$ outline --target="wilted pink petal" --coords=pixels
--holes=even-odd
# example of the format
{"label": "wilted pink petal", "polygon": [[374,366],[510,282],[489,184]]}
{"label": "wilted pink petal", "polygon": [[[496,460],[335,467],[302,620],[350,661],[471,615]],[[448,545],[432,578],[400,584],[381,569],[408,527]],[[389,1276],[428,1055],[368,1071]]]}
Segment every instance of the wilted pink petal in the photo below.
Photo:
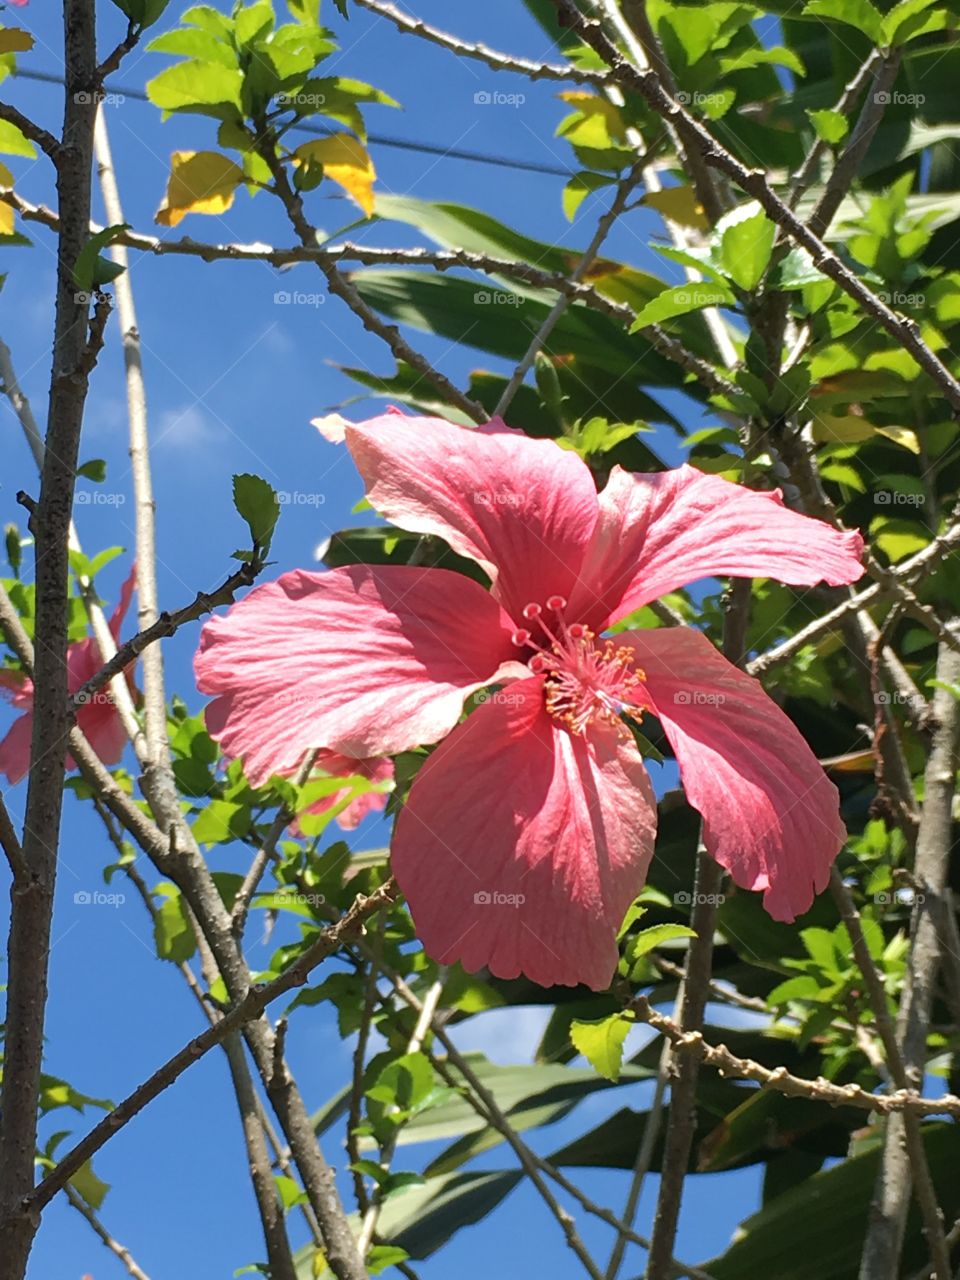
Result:
{"label": "wilted pink petal", "polygon": [[642,887],[653,849],[657,811],[649,778],[631,739],[600,727],[587,738],[570,735],[545,711],[542,679],[531,677],[493,694],[437,748],[422,768],[396,824],[391,863],[427,952],[442,964],[459,960],[471,973],[485,966],[497,977],[512,978],[522,973],[543,986],[585,984],[597,990],[607,988],[617,964],[616,932],[630,903]]}
{"label": "wilted pink petal", "polygon": [[194,666],[199,689],[216,697],[205,712],[209,731],[229,757],[243,757],[247,777],[257,785],[273,773],[290,773],[308,749],[320,747],[358,758],[388,755],[442,738],[459,719],[465,697],[494,678],[502,664],[517,657],[510,641],[512,622],[477,583],[449,571],[401,566],[352,566],[318,574],[295,571],[254,590],[224,616],[213,617],[204,627]]}
{"label": "wilted pink petal", "polygon": [[668,592],[702,578],[714,576],[769,577],[788,584],[811,585],[822,581],[835,585],[856,581],[862,574],[863,541],[859,532],[840,532],[823,522],[785,509],[779,491],[755,491],[685,466],[656,474],[634,474],[615,467],[600,497],[600,515],[571,606],[594,621],[611,622]]}
{"label": "wilted pink petal", "polygon": [[18,783],[26,774],[29,768],[32,727],[33,683],[29,678],[8,670],[0,669],[0,692],[6,693],[15,708],[24,709],[26,713],[18,717],[0,743],[0,775],[4,775],[12,786]]}
{"label": "wilted pink petal", "polygon": [[346,429],[351,423],[338,412],[311,419],[311,425],[315,427],[323,438],[331,443],[340,444],[344,442]]}
{"label": "wilted pink petal", "polygon": [[701,633],[685,628],[625,632],[616,638],[634,649],[654,708],[674,749],[688,801],[703,815],[705,848],[744,888],[764,891],[764,907],[775,919],[790,921],[810,908],[814,897],[828,884],[830,868],[845,839],[838,794],[795,726],[767,695],[758,681],[731,665]]}
{"label": "wilted pink petal", "polygon": [[[0,771],[12,785],[21,780],[29,769],[33,716],[34,688],[32,680],[9,672],[0,672],[0,688],[11,691],[13,704],[27,713],[17,719],[0,745]],[[77,711],[76,722],[103,763],[111,765],[119,762],[127,741],[124,727],[107,688],[101,688]],[[99,648],[93,636],[69,645],[67,650],[68,688],[72,695],[104,666]],[[135,564],[122,587],[120,597],[109,622],[114,639],[118,639],[123,619],[130,603],[136,580]],[[67,770],[77,767],[69,754],[65,761]],[[128,683],[132,686],[132,677],[128,674]]]}
{"label": "wilted pink petal", "polygon": [[[320,752],[315,765],[323,774],[338,777],[361,776],[374,783],[392,782],[394,775],[393,762],[389,758],[354,759],[330,752]],[[334,819],[343,830],[354,830],[368,814],[384,810],[388,797],[386,792],[369,791],[356,797]],[[302,835],[298,819],[306,815],[320,815],[340,803],[349,788],[320,798],[301,812],[290,828],[295,835]]]}
{"label": "wilted pink petal", "polygon": [[390,414],[347,428],[347,444],[364,479],[368,500],[384,516],[405,530],[439,535],[456,551],[478,561],[495,582],[495,594],[515,619],[526,603],[557,593],[568,596],[579,572],[581,557],[596,521],[597,497],[590,472],[576,454],[561,449],[552,441],[534,440],[495,424],[493,429],[468,430],[439,419]]}

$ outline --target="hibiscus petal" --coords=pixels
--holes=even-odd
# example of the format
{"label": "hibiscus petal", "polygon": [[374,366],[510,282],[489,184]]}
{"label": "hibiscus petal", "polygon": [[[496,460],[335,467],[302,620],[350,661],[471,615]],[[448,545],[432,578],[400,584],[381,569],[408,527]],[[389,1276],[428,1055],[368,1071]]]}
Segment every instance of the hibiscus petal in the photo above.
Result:
{"label": "hibiscus petal", "polygon": [[12,786],[17,784],[29,771],[33,716],[31,710],[16,719],[0,743],[0,775],[4,775]]}
{"label": "hibiscus petal", "polygon": [[257,785],[272,773],[289,773],[310,748],[326,748],[357,758],[387,755],[442,738],[458,721],[465,697],[491,680],[517,654],[510,641],[512,623],[483,587],[451,571],[403,566],[350,566],[319,574],[295,571],[254,590],[224,616],[215,617],[204,626],[194,667],[201,692],[218,695],[206,711],[207,728],[229,757],[243,756],[248,778]]}
{"label": "hibiscus petal", "polygon": [[[316,760],[316,767],[326,775],[345,778],[355,775],[361,776],[374,783],[392,782],[394,777],[394,763],[388,758],[354,759],[331,752],[320,752]],[[354,830],[366,816],[372,813],[381,811],[385,808],[388,797],[386,792],[369,791],[356,797],[336,816],[337,825],[344,830]],[[294,835],[303,835],[298,819],[304,815],[321,815],[344,799],[345,789],[321,798],[305,808],[290,827]]]}
{"label": "hibiscus petal", "polygon": [[406,530],[439,535],[456,551],[477,561],[495,582],[495,593],[515,619],[527,602],[543,602],[552,594],[569,595],[597,517],[597,497],[590,471],[575,453],[562,450],[553,441],[535,440],[508,430],[499,421],[477,430],[461,428],[440,419],[389,414],[347,428],[347,443],[366,485],[368,499],[382,515]]}
{"label": "hibiscus petal", "polygon": [[834,586],[855,581],[862,575],[863,540],[859,532],[840,532],[823,522],[786,509],[779,491],[755,491],[684,465],[662,473],[638,475],[615,467],[599,499],[599,515],[594,535],[581,569],[581,580],[571,602],[571,614],[597,626],[615,620],[661,596],[694,581],[710,576],[769,577],[791,585],[811,585],[824,581]]}
{"label": "hibiscus petal", "polygon": [[649,778],[632,741],[610,729],[587,738],[572,736],[544,711],[542,678],[518,681],[491,695],[426,761],[398,818],[392,848],[392,864],[426,951],[442,964],[459,960],[469,972],[485,967],[500,978],[525,975],[542,986],[585,984],[598,991],[609,986],[617,964],[616,932],[627,909],[642,886],[653,851],[657,810]]}
{"label": "hibiscus petal", "polygon": [[643,668],[652,705],[676,754],[687,799],[703,815],[705,847],[742,888],[764,891],[764,907],[774,919],[790,921],[810,908],[815,894],[825,890],[833,861],[847,836],[839,812],[839,795],[796,727],[766,694],[759,682],[730,664],[701,633],[683,627],[621,633],[616,640],[635,649],[638,667]]}

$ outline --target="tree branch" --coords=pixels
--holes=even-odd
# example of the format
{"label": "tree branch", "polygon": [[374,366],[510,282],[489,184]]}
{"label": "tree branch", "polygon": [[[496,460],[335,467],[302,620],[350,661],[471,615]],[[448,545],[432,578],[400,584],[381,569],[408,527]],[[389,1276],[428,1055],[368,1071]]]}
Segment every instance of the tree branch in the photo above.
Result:
{"label": "tree branch", "polygon": [[816,268],[833,281],[903,346],[935,383],[954,410],[960,413],[960,384],[923,340],[918,323],[895,312],[861,281],[854,270],[846,266],[773,190],[764,170],[748,168],[729,151],[691,114],[667,94],[653,70],[637,71],[620,54],[597,21],[584,17],[570,0],[553,0],[562,22],[583,38],[599,55],[625,89],[639,94],[658,115],[676,128],[683,141],[700,152],[708,165],[722,172],[762,206],[767,214],[793,241],[808,251]]}
{"label": "tree branch", "polygon": [[[940,957],[939,929],[951,853],[953,812],[957,769],[960,764],[960,703],[948,688],[937,687],[932,704],[933,738],[924,776],[924,797],[917,836],[914,876],[917,885],[910,952],[897,1026],[897,1036],[905,1074],[913,1088],[921,1088],[927,1052],[927,1039]],[[891,1117],[887,1124],[884,1145],[861,1262],[860,1280],[895,1280],[899,1270],[911,1184],[911,1162],[905,1146],[905,1117]],[[937,677],[942,686],[960,682],[960,656],[942,643],[937,664]],[[935,1253],[935,1266],[942,1271],[942,1256]]]}
{"label": "tree branch", "polygon": [[346,942],[358,936],[366,919],[396,898],[396,885],[391,879],[368,897],[358,897],[348,912],[335,924],[324,929],[298,960],[270,983],[251,986],[246,996],[217,1021],[191,1040],[121,1102],[63,1157],[46,1177],[25,1196],[12,1217],[35,1216],[81,1167],[150,1102],[173,1084],[187,1069],[213,1047],[260,1015],[271,1002],[305,983],[313,969]]}

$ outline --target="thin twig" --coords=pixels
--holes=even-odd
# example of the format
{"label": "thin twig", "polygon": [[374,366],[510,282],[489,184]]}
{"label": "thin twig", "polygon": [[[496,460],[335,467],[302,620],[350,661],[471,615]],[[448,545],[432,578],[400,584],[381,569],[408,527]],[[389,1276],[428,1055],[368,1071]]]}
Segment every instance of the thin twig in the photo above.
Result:
{"label": "thin twig", "polygon": [[124,1266],[129,1276],[136,1280],[150,1280],[149,1276],[143,1271],[127,1248],[111,1236],[95,1211],[69,1182],[64,1188],[65,1195],[71,1205],[87,1222],[104,1245]]}
{"label": "thin twig", "polygon": [[29,878],[29,867],[25,859],[20,841],[1,793],[0,796],[0,845],[6,857],[14,879],[14,886],[25,884]]}
{"label": "thin twig", "polygon": [[466,41],[435,28],[417,18],[408,15],[386,0],[354,0],[356,5],[391,21],[402,33],[415,35],[426,41],[446,49],[458,56],[481,61],[493,70],[517,73],[533,80],[549,80],[596,85],[602,85],[608,77],[605,73],[580,69],[572,65],[566,66],[534,61],[494,50],[480,43]]}
{"label": "thin twig", "polygon": [[[624,210],[631,193],[643,178],[646,160],[638,160],[619,183],[610,206],[600,219],[592,239],[577,263],[570,278],[572,283],[579,284],[590,270],[605,240]],[[538,329],[504,389],[495,408],[494,416],[502,417],[507,411],[531,366],[570,304],[570,296],[562,292]]]}

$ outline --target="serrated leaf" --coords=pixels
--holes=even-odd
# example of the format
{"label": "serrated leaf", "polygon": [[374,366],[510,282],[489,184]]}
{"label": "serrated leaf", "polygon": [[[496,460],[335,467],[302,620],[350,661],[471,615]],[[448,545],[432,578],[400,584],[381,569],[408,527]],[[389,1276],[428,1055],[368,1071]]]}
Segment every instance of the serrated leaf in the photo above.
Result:
{"label": "serrated leaf", "polygon": [[277,494],[267,481],[254,474],[238,474],[233,477],[233,496],[235,508],[249,526],[254,546],[265,554],[269,547],[280,513],[280,506]]}
{"label": "serrated leaf", "polygon": [[242,118],[241,101],[242,76],[240,72],[218,64],[193,60],[189,60],[168,68],[147,83],[147,95],[153,104],[168,112],[183,111],[212,116],[221,120]]}
{"label": "serrated leaf", "polygon": [[875,44],[882,44],[884,40],[884,23],[880,12],[867,0],[809,0],[802,12],[806,15],[828,18],[855,27],[868,37]]}
{"label": "serrated leaf", "polygon": [[6,154],[22,156],[28,158],[35,158],[37,153],[34,144],[28,140],[16,125],[8,121],[0,119],[0,154]]}
{"label": "serrated leaf", "polygon": [[611,1081],[618,1080],[621,1068],[624,1042],[634,1021],[632,1013],[619,1012],[598,1021],[583,1021],[575,1020],[571,1023],[570,1037],[574,1046],[590,1063],[601,1076]]}

